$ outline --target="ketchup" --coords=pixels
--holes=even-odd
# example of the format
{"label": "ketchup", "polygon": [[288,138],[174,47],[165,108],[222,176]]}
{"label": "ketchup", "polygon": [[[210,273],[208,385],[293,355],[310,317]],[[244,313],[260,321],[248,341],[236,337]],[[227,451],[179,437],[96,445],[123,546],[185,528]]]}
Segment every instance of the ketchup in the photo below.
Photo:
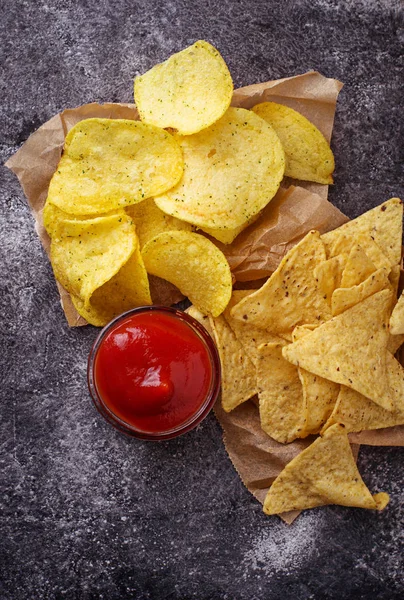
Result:
{"label": "ketchup", "polygon": [[197,333],[184,321],[175,317],[169,312],[150,311],[134,313],[119,321],[104,337],[95,356],[94,375],[97,391],[105,406],[125,423],[141,431],[153,433],[163,432],[179,427],[196,414],[203,404],[210,390],[212,378],[212,365],[207,347]]}

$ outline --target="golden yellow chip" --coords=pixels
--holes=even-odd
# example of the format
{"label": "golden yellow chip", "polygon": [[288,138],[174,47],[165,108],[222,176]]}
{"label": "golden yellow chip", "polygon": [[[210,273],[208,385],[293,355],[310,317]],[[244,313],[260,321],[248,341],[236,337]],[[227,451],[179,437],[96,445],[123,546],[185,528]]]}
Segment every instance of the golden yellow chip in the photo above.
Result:
{"label": "golden yellow chip", "polygon": [[[338,228],[334,230],[322,235],[322,239],[326,247],[329,257],[342,252],[341,248],[335,249],[331,252],[333,246],[341,235],[353,239],[355,243],[359,243],[378,269],[385,265],[378,263],[376,259],[369,249],[363,236],[370,236],[390,262],[391,266],[399,264],[401,258],[403,206],[400,198],[393,198],[363,214],[357,218],[344,224]],[[345,248],[344,252],[348,252]]]}
{"label": "golden yellow chip", "polygon": [[318,283],[319,289],[324,296],[329,305],[331,305],[331,298],[334,290],[340,287],[343,269],[344,270],[347,258],[346,254],[340,254],[318,264],[314,269],[313,274]]}
{"label": "golden yellow chip", "polygon": [[126,208],[127,214],[133,219],[136,229],[136,233],[139,239],[140,249],[152,238],[161,233],[168,231],[182,230],[191,232],[193,229],[192,225],[176,218],[166,214],[159,209],[152,198]]}
{"label": "golden yellow chip", "polygon": [[63,154],[50,183],[48,194],[48,201],[67,213],[89,215],[103,213],[136,203],[155,195],[163,193],[177,184],[183,174],[183,160],[181,150],[174,137],[162,129],[136,121],[120,119],[107,119],[93,118],[78,122],[67,134]]}
{"label": "golden yellow chip", "polygon": [[391,267],[391,270],[389,274],[389,280],[391,288],[394,294],[394,298],[397,298],[400,280],[401,272],[401,266],[399,265],[395,265]]}
{"label": "golden yellow chip", "polygon": [[208,128],[191,136],[175,136],[183,151],[185,167],[183,176],[179,184],[164,194],[155,197],[156,204],[166,213],[192,223],[201,228],[220,229],[224,231],[242,226],[266,206],[278,190],[284,171],[284,153],[278,137],[271,127],[262,119],[250,111],[239,108],[229,108],[223,117]]}
{"label": "golden yellow chip", "polygon": [[233,82],[229,71],[223,59],[217,50],[206,41],[201,40],[173,55],[166,61],[155,66],[143,75],[135,78],[134,87],[134,98],[142,121],[159,127],[176,129],[181,135],[187,135],[195,133],[209,126],[220,118],[225,113],[231,102],[233,91]]}
{"label": "golden yellow chip", "polygon": [[354,244],[347,259],[346,265],[342,274],[341,283],[339,287],[344,288],[349,288],[360,284],[376,271],[376,267],[359,244]]}
{"label": "golden yellow chip", "polygon": [[138,247],[135,250],[129,259],[112,278],[100,287],[96,289],[87,303],[84,303],[82,299],[72,296],[72,300],[78,313],[83,317],[91,324],[97,326],[103,326],[120,314],[138,306],[150,305],[152,302],[148,282],[147,274]]}
{"label": "golden yellow chip", "polygon": [[377,270],[364,281],[358,285],[354,285],[353,287],[344,288],[342,287],[335,290],[332,296],[331,303],[332,312],[333,316],[340,314],[346,310],[356,305],[373,294],[384,289],[391,289],[387,270],[383,268]]}
{"label": "golden yellow chip", "polygon": [[[391,262],[373,239],[370,233],[364,232],[358,233],[353,237],[350,235],[342,232],[333,239],[331,243],[327,247],[327,255],[331,257],[340,255],[341,254],[349,254],[358,243],[377,269],[382,268],[391,269]],[[322,237],[323,240],[324,235]]]}
{"label": "golden yellow chip", "polygon": [[232,279],[228,262],[222,252],[208,239],[201,235],[184,231],[172,231],[160,234],[151,240],[143,247],[142,254],[147,272],[167,280],[177,286],[203,314],[220,315],[228,304],[232,291]]}
{"label": "golden yellow chip", "polygon": [[319,233],[311,230],[297,245],[292,248],[282,260],[278,268],[261,288],[237,304],[232,310],[232,316],[236,319],[247,322],[259,328],[266,329],[269,333],[278,334],[286,332],[291,333],[296,325],[307,323],[320,323],[331,317],[330,307],[313,274],[315,267],[325,260],[325,251]]}
{"label": "golden yellow chip", "polygon": [[390,334],[395,335],[404,334],[404,294],[402,293],[395,306],[392,313],[390,320]]}
{"label": "golden yellow chip", "polygon": [[286,159],[285,175],[297,179],[311,181],[323,184],[333,184],[332,174],[335,167],[333,154],[327,140],[314,124],[298,112],[286,106],[272,102],[265,102],[254,106],[252,110],[264,119],[273,127],[280,139],[285,151]]}
{"label": "golden yellow chip", "polygon": [[388,334],[387,324],[390,312],[392,292],[388,290],[383,290],[374,294],[360,303],[316,328],[313,332],[283,349],[283,356],[292,363],[313,373],[356,390],[388,410],[392,410],[393,406],[386,373],[386,361]]}
{"label": "golden yellow chip", "polygon": [[186,309],[185,312],[195,319],[202,325],[203,325],[210,335],[213,337],[213,332],[212,328],[210,324],[209,316],[205,315],[198,309],[193,305],[192,305]]}
{"label": "golden yellow chip", "polygon": [[263,511],[267,514],[277,514],[292,510],[300,510],[323,505],[333,504],[381,510],[387,505],[389,498],[386,493],[379,493],[372,496],[362,479],[355,463],[345,429],[342,425],[336,424],[325,431],[324,436],[318,438],[289,463],[274,481],[265,499]]}
{"label": "golden yellow chip", "polygon": [[259,346],[259,361],[257,367],[257,381],[259,400],[259,406],[261,426],[264,431],[275,440],[282,443],[288,443],[301,436],[306,427],[307,409],[303,396],[302,385],[300,381],[297,368],[282,357],[282,348],[287,344],[286,340],[278,343],[267,343]]}
{"label": "golden yellow chip", "polygon": [[129,259],[135,250],[137,243],[135,230],[130,219],[123,210],[113,215],[80,221],[76,220],[66,220],[60,223],[58,230],[58,237],[53,237],[50,252],[51,261],[54,272],[56,278],[67,291],[77,298],[81,298],[86,306],[96,289],[101,287],[114,276]]}
{"label": "golden yellow chip", "polygon": [[241,226],[235,228],[223,229],[217,229],[206,227],[200,227],[201,230],[223,243],[228,244],[232,243],[234,240],[241,232],[258,219],[261,213],[257,213],[257,214],[253,216]]}
{"label": "golden yellow chip", "polygon": [[387,345],[387,349],[390,353],[394,355],[404,342],[404,334],[394,335],[389,334],[389,337]]}
{"label": "golden yellow chip", "polygon": [[257,393],[255,368],[223,316],[214,318],[210,317],[210,321],[220,358],[222,374],[221,401],[223,409],[228,413],[242,403],[253,397]]}
{"label": "golden yellow chip", "polygon": [[[310,434],[314,434],[318,433],[331,414],[338,397],[340,385],[311,373],[298,366],[298,373],[302,386],[303,396],[307,411],[307,418],[305,430],[301,432],[300,437],[304,437]],[[305,326],[295,327],[293,334],[293,342],[297,341],[313,330]]]}

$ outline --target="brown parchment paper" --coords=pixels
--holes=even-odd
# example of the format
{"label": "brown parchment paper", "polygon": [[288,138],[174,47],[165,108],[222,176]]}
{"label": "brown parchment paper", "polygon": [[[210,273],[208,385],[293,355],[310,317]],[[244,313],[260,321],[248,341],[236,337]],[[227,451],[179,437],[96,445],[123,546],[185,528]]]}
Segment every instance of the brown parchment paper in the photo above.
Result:
{"label": "brown parchment paper", "polygon": [[[320,184],[285,179],[277,195],[264,210],[258,220],[241,234],[230,247],[215,241],[227,256],[238,287],[258,287],[276,268],[285,253],[311,229],[316,229],[323,233],[344,223],[347,219],[339,210],[327,201],[328,187]],[[51,119],[30,136],[23,146],[6,164],[18,177],[35,219],[35,226],[44,248],[48,253],[50,241],[43,227],[41,213],[46,199],[49,183],[60,159],[66,134],[80,120],[92,117],[139,119],[135,105],[106,103],[102,104],[92,103],[77,108],[65,110]],[[262,503],[271,483],[289,461],[312,442],[312,437],[285,445],[277,443],[264,433],[260,427],[258,410],[252,401],[248,401],[229,414],[225,413],[219,403],[214,410],[223,429],[225,447],[234,466],[247,489]],[[262,101],[274,101],[298,110],[316,125],[330,142],[337,98],[342,85],[339,81],[327,78],[316,72],[312,71],[298,76],[253,85],[234,91],[232,106],[250,108]],[[404,426],[351,435],[352,449],[356,458],[360,444],[404,446]],[[183,299],[179,290],[154,277],[151,282],[153,302],[171,304]],[[58,286],[64,311],[69,325],[74,326],[86,324],[74,309],[67,292]],[[280,515],[289,524],[297,517],[298,511]]]}

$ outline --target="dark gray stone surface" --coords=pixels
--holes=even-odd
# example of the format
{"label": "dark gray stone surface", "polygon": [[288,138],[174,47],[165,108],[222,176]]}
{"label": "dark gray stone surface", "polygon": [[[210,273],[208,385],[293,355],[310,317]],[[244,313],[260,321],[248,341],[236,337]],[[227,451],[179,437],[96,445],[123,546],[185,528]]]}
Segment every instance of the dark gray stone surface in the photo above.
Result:
{"label": "dark gray stone surface", "polygon": [[[50,266],[34,232],[32,219],[15,176],[1,168],[0,324],[1,396],[1,530],[0,597],[4,600],[61,599],[78,600],[146,598],[155,599],[364,599],[392,600],[403,596],[402,449],[362,447],[359,459],[361,474],[372,490],[387,490],[391,495],[391,505],[381,514],[339,507],[327,507],[305,512],[291,528],[263,514],[260,506],[242,485],[223,448],[219,426],[212,414],[196,431],[176,440],[160,444],[141,443],[121,436],[100,419],[86,392],[86,357],[97,332],[93,327],[70,330],[64,321]],[[346,82],[338,104],[333,140],[337,169],[330,200],[352,217],[394,195],[403,195],[402,146],[403,14],[395,0],[283,0],[207,0],[203,2],[128,0],[65,0],[31,1],[1,0],[1,59],[0,156],[2,164],[40,124],[62,109],[91,101],[132,101],[132,77],[198,39],[205,38],[217,46],[229,64],[236,86],[297,74],[312,68]]]}

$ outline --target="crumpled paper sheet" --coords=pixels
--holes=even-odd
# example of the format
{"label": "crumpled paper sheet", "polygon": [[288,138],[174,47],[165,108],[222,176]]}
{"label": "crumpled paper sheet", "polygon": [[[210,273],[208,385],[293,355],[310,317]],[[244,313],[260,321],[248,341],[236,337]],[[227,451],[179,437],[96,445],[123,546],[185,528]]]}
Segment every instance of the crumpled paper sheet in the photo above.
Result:
{"label": "crumpled paper sheet", "polygon": [[[348,220],[339,210],[327,201],[328,187],[320,184],[285,179],[277,195],[264,210],[259,219],[242,233],[230,247],[215,241],[226,255],[239,288],[257,286],[274,271],[285,253],[312,228],[324,232],[335,228]],[[50,241],[43,227],[41,214],[47,195],[49,183],[60,159],[66,134],[80,120],[92,117],[138,119],[137,107],[128,104],[92,103],[73,109],[68,109],[55,116],[32,134],[20,149],[6,164],[18,177],[34,216],[36,230],[46,251],[49,252]],[[271,483],[289,461],[311,442],[311,438],[284,445],[273,440],[262,431],[256,406],[250,400],[227,415],[218,404],[214,409],[224,433],[224,443],[230,458],[245,486],[262,504]],[[234,91],[232,106],[250,108],[259,102],[274,101],[298,110],[317,126],[329,142],[331,137],[338,94],[343,85],[339,82],[313,71],[293,77],[253,85]],[[352,447],[355,457],[361,444],[404,446],[404,427],[397,427],[351,435]],[[151,278],[153,303],[172,304],[184,298],[175,287],[158,278]],[[76,312],[66,291],[58,284],[62,305],[69,325],[75,326],[87,323]],[[299,513],[295,511],[280,516],[290,524]]]}

